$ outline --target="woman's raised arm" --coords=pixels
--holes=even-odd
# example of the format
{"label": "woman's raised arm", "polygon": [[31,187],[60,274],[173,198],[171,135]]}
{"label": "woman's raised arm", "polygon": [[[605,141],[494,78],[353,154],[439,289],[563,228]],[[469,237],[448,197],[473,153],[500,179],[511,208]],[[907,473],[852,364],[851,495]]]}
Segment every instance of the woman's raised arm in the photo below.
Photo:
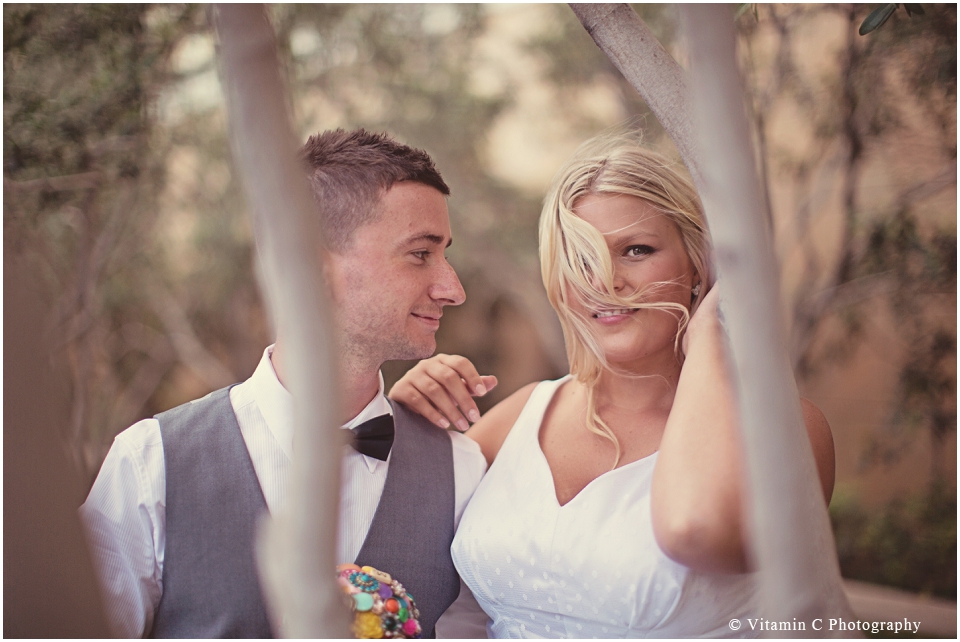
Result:
{"label": "woman's raised arm", "polygon": [[[725,334],[717,314],[718,293],[715,287],[704,299],[689,325],[683,342],[686,355],[672,408],[661,443],[651,493],[654,532],[661,549],[674,560],[701,572],[743,572],[747,570],[747,532],[744,501],[742,447],[735,387],[731,375]],[[802,399],[804,417],[827,503],[832,494],[834,475],[834,456],[832,436],[823,414],[811,403]]]}

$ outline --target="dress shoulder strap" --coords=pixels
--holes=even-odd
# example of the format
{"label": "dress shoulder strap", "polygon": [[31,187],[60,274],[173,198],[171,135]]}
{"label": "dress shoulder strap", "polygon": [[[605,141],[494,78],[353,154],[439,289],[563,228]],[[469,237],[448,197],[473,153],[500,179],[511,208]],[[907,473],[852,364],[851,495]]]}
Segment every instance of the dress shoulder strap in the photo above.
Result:
{"label": "dress shoulder strap", "polygon": [[521,448],[531,435],[536,438],[545,413],[554,395],[561,385],[571,379],[572,375],[567,375],[556,380],[547,380],[539,382],[534,389],[506,438],[497,456],[499,460],[505,452],[510,452],[515,448]]}

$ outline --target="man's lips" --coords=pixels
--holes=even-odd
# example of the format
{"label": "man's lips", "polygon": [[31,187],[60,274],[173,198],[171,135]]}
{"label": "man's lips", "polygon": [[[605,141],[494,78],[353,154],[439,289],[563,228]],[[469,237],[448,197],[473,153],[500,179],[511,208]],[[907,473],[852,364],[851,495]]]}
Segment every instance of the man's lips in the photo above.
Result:
{"label": "man's lips", "polygon": [[433,329],[438,329],[440,323],[441,313],[411,313],[416,319]]}

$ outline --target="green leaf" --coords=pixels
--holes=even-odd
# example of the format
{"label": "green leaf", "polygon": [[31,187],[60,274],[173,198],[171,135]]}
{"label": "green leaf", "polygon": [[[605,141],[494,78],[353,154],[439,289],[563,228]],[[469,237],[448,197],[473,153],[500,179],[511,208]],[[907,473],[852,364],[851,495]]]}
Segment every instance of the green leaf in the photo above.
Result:
{"label": "green leaf", "polygon": [[894,12],[899,5],[895,3],[888,3],[875,10],[868,15],[859,28],[859,34],[862,36],[871,32],[883,25]]}
{"label": "green leaf", "polygon": [[739,3],[734,16],[734,20],[738,19],[754,6],[754,3]]}

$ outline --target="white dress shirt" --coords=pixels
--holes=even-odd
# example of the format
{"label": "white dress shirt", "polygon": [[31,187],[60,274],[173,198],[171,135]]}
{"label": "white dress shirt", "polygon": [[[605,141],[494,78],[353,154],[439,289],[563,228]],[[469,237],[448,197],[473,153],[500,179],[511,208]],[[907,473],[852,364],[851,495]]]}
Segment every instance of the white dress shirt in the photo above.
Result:
{"label": "white dress shirt", "polygon": [[[136,423],[116,437],[85,503],[79,508],[103,585],[106,614],[122,637],[139,637],[149,633],[161,595],[165,540],[165,466],[158,420],[151,418]],[[229,397],[269,511],[274,514],[286,501],[293,449],[293,398],[281,384],[272,365],[270,345],[250,379],[232,388]],[[337,563],[354,562],[365,539],[384,488],[390,457],[385,462],[362,455],[350,447],[344,448]],[[486,463],[477,443],[462,435],[451,432],[455,480],[455,525],[486,470]],[[473,636],[486,623],[486,617],[462,584],[460,599],[438,623],[438,634]],[[380,376],[380,393],[352,420],[342,427],[348,429],[379,415],[393,413],[383,393],[383,380]]]}

